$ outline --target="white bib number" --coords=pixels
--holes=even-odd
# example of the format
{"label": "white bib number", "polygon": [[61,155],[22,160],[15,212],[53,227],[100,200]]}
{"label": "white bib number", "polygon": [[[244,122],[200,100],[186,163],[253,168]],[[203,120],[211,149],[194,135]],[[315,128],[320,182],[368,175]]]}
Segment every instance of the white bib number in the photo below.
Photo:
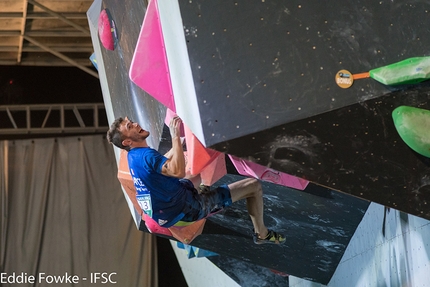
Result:
{"label": "white bib number", "polygon": [[152,209],[151,198],[149,194],[139,194],[136,196],[139,205],[142,209],[148,216],[152,217]]}

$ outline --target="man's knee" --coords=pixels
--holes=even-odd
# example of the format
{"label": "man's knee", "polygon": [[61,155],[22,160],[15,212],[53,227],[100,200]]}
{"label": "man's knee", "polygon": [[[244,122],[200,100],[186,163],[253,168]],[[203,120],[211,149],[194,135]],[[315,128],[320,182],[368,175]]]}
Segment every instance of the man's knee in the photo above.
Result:
{"label": "man's knee", "polygon": [[263,196],[263,192],[262,187],[260,181],[256,180],[258,179],[253,179],[252,182],[253,189],[255,190],[255,195],[259,197],[262,197]]}
{"label": "man's knee", "polygon": [[259,197],[263,196],[263,192],[261,184],[257,179],[253,178],[248,178],[243,181],[246,181],[246,185],[252,192],[255,197]]}
{"label": "man's knee", "polygon": [[253,178],[247,178],[242,180],[229,184],[229,186],[231,193],[232,201],[234,202],[241,199],[251,197],[257,198],[262,197],[263,193],[262,188],[260,183],[257,179]]}

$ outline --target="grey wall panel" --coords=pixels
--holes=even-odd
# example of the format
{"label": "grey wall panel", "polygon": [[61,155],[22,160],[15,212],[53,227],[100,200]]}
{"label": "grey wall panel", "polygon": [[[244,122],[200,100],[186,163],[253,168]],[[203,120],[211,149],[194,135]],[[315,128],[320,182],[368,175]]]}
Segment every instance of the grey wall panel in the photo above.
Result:
{"label": "grey wall panel", "polygon": [[361,73],[411,57],[428,55],[429,38],[427,24],[423,19],[427,19],[430,3],[411,1],[317,1],[257,1],[235,0],[231,1],[179,1],[190,60],[206,143],[210,145],[325,112],[380,96],[389,92],[388,88],[371,79],[357,80],[350,89],[342,89],[336,85],[334,78],[339,70],[346,69],[353,73]]}

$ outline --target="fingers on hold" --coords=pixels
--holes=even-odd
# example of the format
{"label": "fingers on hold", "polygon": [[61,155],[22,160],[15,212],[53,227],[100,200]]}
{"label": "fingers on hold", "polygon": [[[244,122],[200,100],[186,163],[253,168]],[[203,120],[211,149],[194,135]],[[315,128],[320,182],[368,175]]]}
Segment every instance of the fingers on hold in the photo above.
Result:
{"label": "fingers on hold", "polygon": [[178,117],[180,116],[175,116],[177,117],[172,118],[171,123],[174,124],[172,123],[179,124],[183,121]]}

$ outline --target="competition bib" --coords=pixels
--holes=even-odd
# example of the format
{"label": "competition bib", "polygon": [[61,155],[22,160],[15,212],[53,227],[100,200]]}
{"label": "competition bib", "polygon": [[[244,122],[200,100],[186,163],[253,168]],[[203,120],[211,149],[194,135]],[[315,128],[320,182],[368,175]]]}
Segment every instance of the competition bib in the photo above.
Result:
{"label": "competition bib", "polygon": [[151,198],[150,194],[148,190],[141,180],[140,178],[134,176],[134,172],[131,168],[131,173],[136,190],[137,194],[136,195],[137,201],[139,205],[142,209],[148,216],[152,218],[152,212],[153,214],[152,207]]}
{"label": "competition bib", "polygon": [[139,205],[146,214],[152,218],[152,209],[151,198],[149,194],[137,194],[136,196]]}

